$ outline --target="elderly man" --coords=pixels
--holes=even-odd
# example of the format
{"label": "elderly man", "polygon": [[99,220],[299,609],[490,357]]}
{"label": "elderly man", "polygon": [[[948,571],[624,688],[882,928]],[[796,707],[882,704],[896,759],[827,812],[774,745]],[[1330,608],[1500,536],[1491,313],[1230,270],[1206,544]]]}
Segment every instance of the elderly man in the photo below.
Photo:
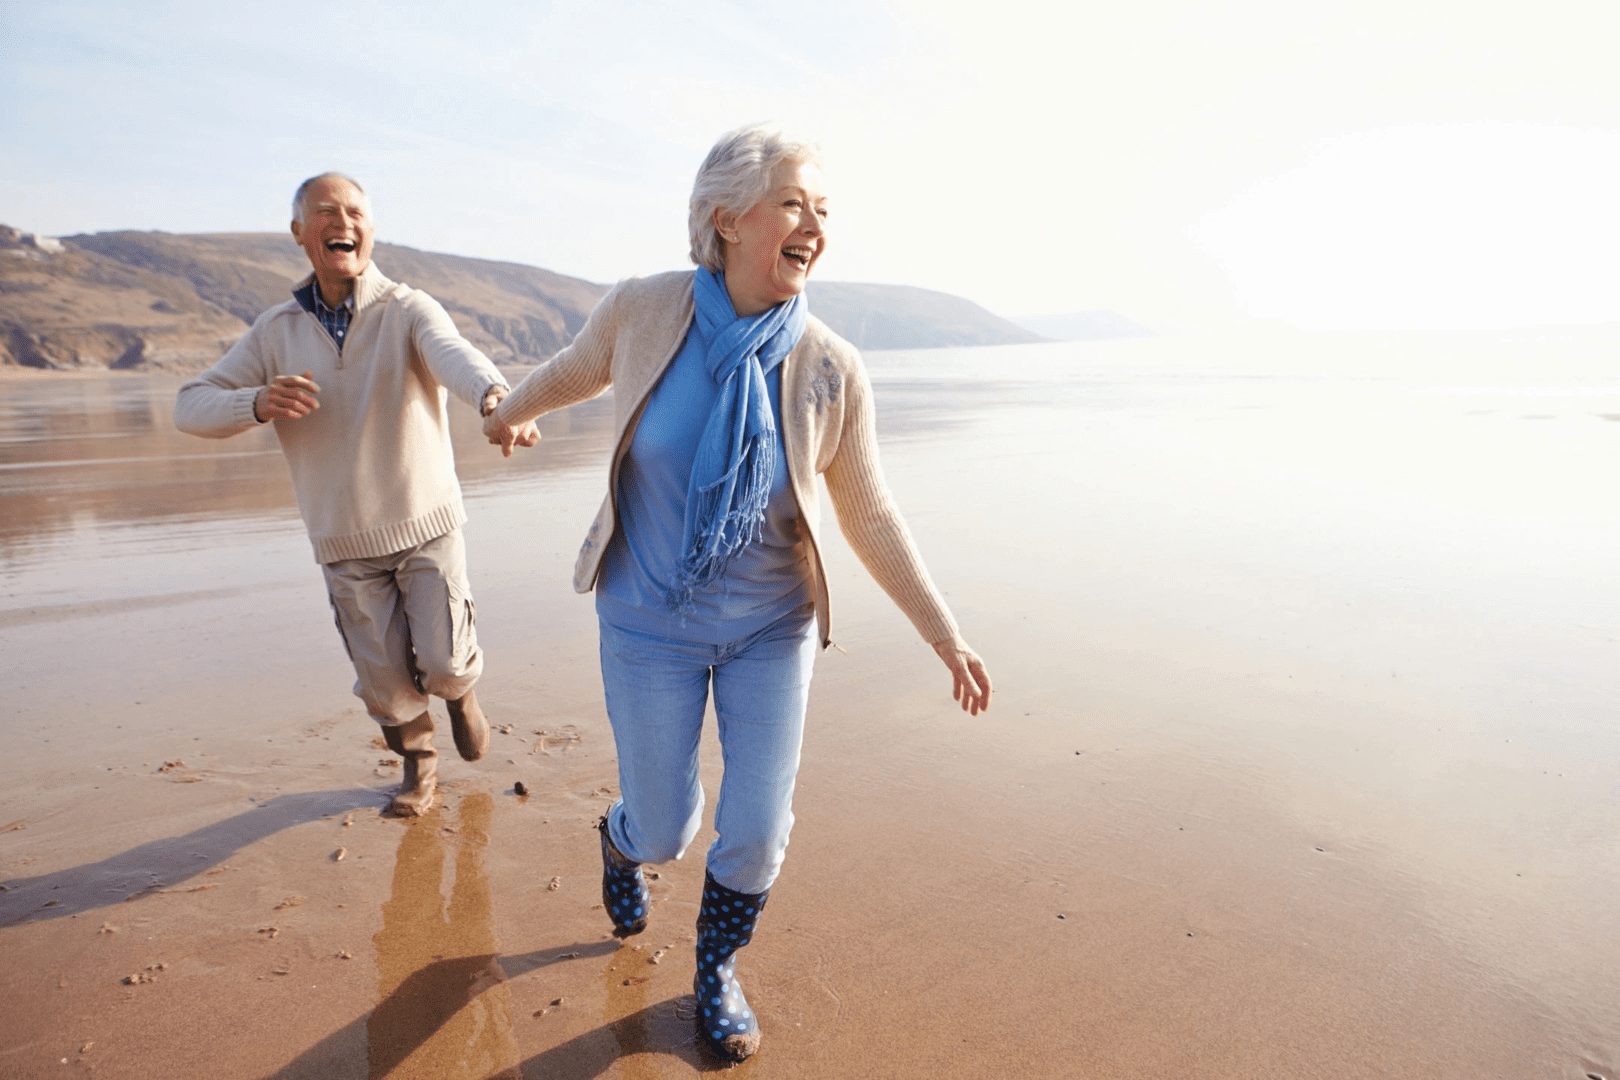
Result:
{"label": "elderly man", "polygon": [[[443,308],[426,293],[388,280],[371,262],[374,228],[367,196],[357,181],[328,172],[305,181],[294,195],[291,231],[313,267],[288,301],[265,312],[215,366],[179,388],[174,419],[181,431],[219,439],[274,421],[317,561],[322,565],[336,622],[358,676],[354,691],[381,726],[387,745],[404,760],[404,779],[390,807],[398,815],[421,815],[433,805],[438,776],[428,695],[445,698],[457,749],[470,762],[483,756],[490,730],[472,689],[483,668],[465,570],[462,526],[466,519],[454,466],[446,411],[447,391],[488,415],[510,388],[493,364],[461,336]],[[533,446],[540,436],[532,424],[493,429],[490,438],[509,457],[514,445]]]}

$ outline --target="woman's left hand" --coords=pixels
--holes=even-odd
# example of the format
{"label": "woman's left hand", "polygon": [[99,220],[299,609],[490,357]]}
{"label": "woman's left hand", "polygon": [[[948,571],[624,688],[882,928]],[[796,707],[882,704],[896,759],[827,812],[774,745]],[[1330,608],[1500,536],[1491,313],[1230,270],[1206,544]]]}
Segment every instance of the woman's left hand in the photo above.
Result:
{"label": "woman's left hand", "polygon": [[953,700],[960,701],[962,709],[975,716],[989,707],[992,689],[991,680],[980,658],[959,636],[936,643],[932,646],[953,675]]}

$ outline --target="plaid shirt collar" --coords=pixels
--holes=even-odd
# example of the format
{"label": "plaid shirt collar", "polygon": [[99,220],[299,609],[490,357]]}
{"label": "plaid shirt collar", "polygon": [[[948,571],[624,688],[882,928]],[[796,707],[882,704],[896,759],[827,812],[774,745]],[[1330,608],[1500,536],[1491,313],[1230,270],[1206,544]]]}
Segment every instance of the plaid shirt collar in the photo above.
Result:
{"label": "plaid shirt collar", "polygon": [[316,280],[312,278],[306,285],[294,291],[294,295],[302,307],[316,317],[332,338],[341,354],[348,331],[354,307],[354,296],[353,292],[334,309],[326,305],[322,297]]}

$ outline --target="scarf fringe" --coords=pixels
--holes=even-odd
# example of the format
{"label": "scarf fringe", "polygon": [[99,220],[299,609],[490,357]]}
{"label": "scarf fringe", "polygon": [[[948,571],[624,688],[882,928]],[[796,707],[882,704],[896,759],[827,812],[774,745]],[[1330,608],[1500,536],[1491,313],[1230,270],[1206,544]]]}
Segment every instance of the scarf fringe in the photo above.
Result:
{"label": "scarf fringe", "polygon": [[694,594],[716,581],[745,546],[762,538],[776,462],[776,428],[765,386],[765,374],[776,367],[798,341],[804,330],[807,307],[802,295],[746,320],[737,316],[721,277],[699,267],[694,280],[695,328],[706,348],[705,363],[720,389],[702,436],[689,481],[681,566],[665,597],[670,610],[684,616],[694,611]]}
{"label": "scarf fringe", "polygon": [[[747,438],[736,467],[695,493],[689,511],[694,518],[696,544],[686,552],[674,583],[665,597],[671,611],[684,615],[693,612],[695,592],[710,585],[724,573],[731,561],[751,543],[761,541],[776,466],[775,429]],[[740,478],[742,486],[733,499],[726,498]]]}

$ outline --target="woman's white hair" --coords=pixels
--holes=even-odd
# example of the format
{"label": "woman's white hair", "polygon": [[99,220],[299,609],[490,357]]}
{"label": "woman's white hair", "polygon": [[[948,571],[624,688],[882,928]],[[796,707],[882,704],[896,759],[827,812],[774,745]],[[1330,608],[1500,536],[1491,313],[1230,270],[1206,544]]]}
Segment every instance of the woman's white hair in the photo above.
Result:
{"label": "woman's white hair", "polygon": [[783,161],[820,161],[820,149],[816,144],[789,136],[772,124],[750,124],[721,135],[697,172],[689,205],[690,256],[695,264],[719,273],[724,270],[723,245],[714,220],[716,210],[744,214],[760,202],[768,192],[772,172]]}

